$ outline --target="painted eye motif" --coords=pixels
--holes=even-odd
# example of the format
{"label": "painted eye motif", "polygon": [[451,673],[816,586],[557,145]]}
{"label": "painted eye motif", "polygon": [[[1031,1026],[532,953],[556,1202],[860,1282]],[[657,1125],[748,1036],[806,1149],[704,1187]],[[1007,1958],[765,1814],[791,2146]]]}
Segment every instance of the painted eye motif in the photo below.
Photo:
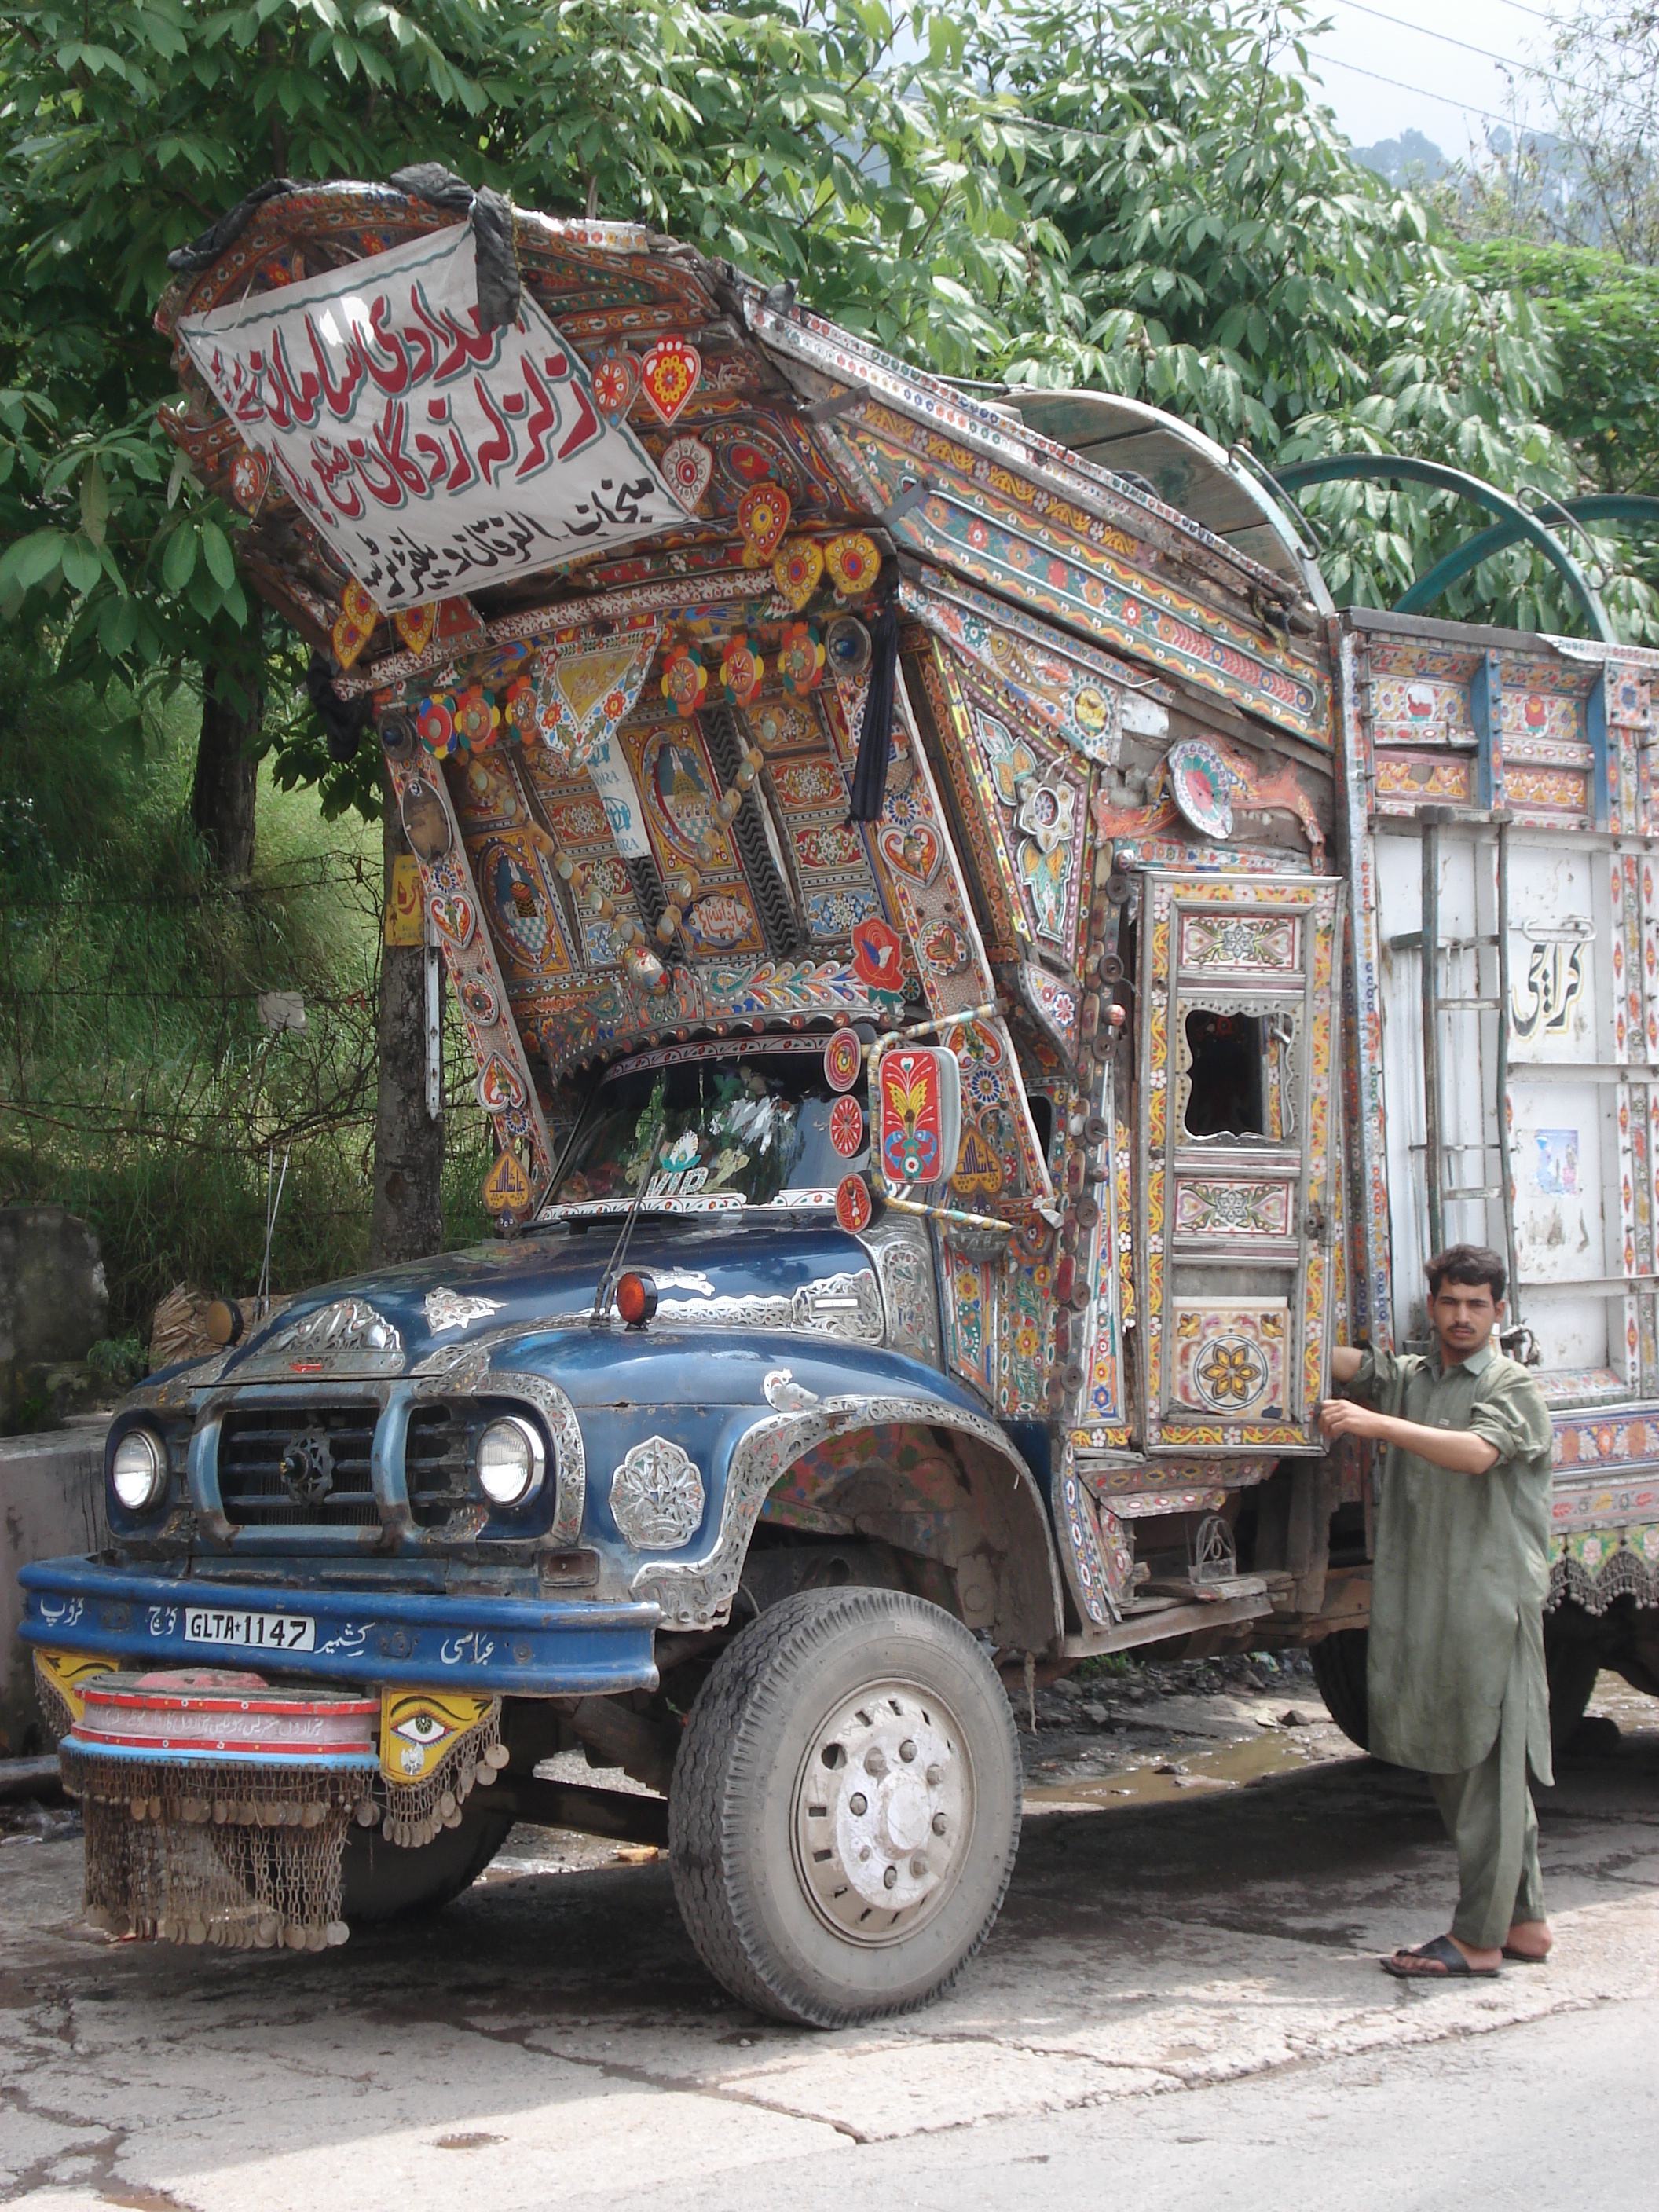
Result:
{"label": "painted eye motif", "polygon": [[393,1733],[406,1741],[426,1748],[441,1740],[447,1732],[443,1723],[436,1716],[426,1711],[417,1711],[393,1723]]}

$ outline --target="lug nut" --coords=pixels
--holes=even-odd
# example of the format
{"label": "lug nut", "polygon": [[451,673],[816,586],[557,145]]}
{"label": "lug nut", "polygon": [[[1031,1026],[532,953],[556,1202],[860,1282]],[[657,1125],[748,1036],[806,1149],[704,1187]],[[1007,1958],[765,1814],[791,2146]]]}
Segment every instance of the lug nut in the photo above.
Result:
{"label": "lug nut", "polygon": [[927,1862],[921,1856],[914,1856],[910,1863],[910,1871],[913,1878],[921,1879],[927,1872]]}
{"label": "lug nut", "polygon": [[941,1784],[944,1778],[942,1766],[935,1763],[930,1765],[926,1771],[925,1779],[929,1786],[937,1787]]}
{"label": "lug nut", "polygon": [[861,1863],[868,1862],[872,1855],[872,1847],[866,1844],[860,1849],[859,1856]]}
{"label": "lug nut", "polygon": [[902,1760],[907,1763],[914,1762],[917,1755],[917,1747],[914,1741],[908,1739],[900,1745],[900,1756]]}
{"label": "lug nut", "polygon": [[933,1832],[938,1836],[943,1836],[945,1832],[947,1825],[945,1814],[938,1811],[933,1817],[931,1824]]}
{"label": "lug nut", "polygon": [[862,1793],[854,1793],[849,1800],[849,1809],[854,1817],[862,1817],[867,1810],[867,1801]]}
{"label": "lug nut", "polygon": [[890,1889],[896,1887],[898,1878],[897,1869],[890,1863],[884,1869],[883,1879],[884,1887]]}
{"label": "lug nut", "polygon": [[879,1779],[887,1772],[887,1764],[884,1755],[878,1747],[873,1747],[866,1753],[864,1762],[866,1772],[873,1778]]}

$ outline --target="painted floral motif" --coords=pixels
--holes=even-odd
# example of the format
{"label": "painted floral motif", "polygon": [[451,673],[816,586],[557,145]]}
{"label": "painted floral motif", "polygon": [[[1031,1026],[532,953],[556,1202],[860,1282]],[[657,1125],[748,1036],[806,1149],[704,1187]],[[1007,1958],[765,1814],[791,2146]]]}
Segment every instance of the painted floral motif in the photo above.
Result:
{"label": "painted floral motif", "polygon": [[682,644],[672,649],[665,659],[661,681],[662,695],[672,702],[683,719],[690,719],[701,707],[708,684],[708,674],[699,657]]}
{"label": "painted floral motif", "polygon": [[1179,961],[1182,968],[1292,970],[1298,963],[1298,932],[1296,921],[1289,916],[1266,915],[1212,915],[1200,913],[1182,913]]}
{"label": "painted floral motif", "polygon": [[1278,1237],[1289,1236],[1291,1185],[1286,1181],[1253,1182],[1181,1178],[1177,1181],[1175,1225],[1177,1234],[1249,1234]]}
{"label": "painted floral motif", "polygon": [[817,688],[823,677],[826,661],[825,649],[816,628],[802,622],[787,625],[782,632],[777,664],[778,673],[793,696],[803,697]]}
{"label": "painted floral motif", "polygon": [[1283,1301],[1255,1306],[1222,1300],[1203,1305],[1177,1298],[1174,1304],[1174,1354],[1170,1395],[1175,1403],[1224,1418],[1282,1416],[1288,1310]]}
{"label": "painted floral motif", "polygon": [[843,869],[860,865],[866,857],[862,842],[857,833],[844,823],[819,823],[796,830],[793,838],[799,866],[805,870]]}
{"label": "painted floral motif", "polygon": [[797,811],[815,811],[838,805],[845,808],[847,789],[839,774],[830,766],[811,761],[782,765],[774,771],[774,783],[784,808]]}

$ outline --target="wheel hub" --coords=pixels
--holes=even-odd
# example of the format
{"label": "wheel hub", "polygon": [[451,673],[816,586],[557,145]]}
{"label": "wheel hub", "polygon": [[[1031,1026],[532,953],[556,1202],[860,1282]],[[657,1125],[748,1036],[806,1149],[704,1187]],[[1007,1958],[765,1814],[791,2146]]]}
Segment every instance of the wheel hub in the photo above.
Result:
{"label": "wheel hub", "polygon": [[855,1942],[880,1944],[909,1936],[938,1910],[960,1872],[972,1826],[975,1788],[962,1731],[941,1698],[915,1684],[890,1680],[871,1684],[836,1705],[816,1730],[796,1787],[793,1839],[798,1873],[817,1914],[836,1932]]}

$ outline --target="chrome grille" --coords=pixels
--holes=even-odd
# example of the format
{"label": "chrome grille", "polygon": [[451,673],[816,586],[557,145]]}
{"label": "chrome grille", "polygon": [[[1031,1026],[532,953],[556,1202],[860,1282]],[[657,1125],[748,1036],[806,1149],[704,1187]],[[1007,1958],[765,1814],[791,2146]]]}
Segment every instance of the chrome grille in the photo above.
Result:
{"label": "chrome grille", "polygon": [[217,1452],[218,1482],[224,1514],[234,1525],[252,1527],[378,1528],[381,1518],[373,1491],[371,1459],[379,1408],[373,1402],[234,1409],[222,1419]]}
{"label": "chrome grille", "polygon": [[404,1452],[405,1477],[411,1515],[417,1528],[441,1528],[455,1513],[482,1502],[471,1478],[477,1437],[491,1415],[483,1407],[434,1403],[417,1406],[410,1413]]}

